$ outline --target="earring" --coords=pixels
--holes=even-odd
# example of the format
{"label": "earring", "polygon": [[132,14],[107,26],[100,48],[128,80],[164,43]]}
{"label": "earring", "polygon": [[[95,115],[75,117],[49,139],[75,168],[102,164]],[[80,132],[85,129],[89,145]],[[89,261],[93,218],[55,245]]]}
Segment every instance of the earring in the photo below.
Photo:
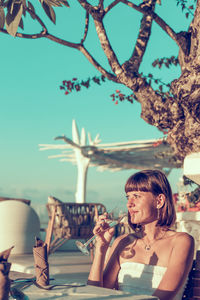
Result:
{"label": "earring", "polygon": [[160,217],[160,208],[157,208],[157,218],[159,221]]}

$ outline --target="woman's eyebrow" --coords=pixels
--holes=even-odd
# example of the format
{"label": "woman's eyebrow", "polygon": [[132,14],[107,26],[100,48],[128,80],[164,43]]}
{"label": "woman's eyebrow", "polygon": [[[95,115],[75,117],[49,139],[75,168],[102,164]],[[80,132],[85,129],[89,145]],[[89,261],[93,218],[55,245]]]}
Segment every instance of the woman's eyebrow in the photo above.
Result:
{"label": "woman's eyebrow", "polygon": [[134,196],[139,194],[139,191],[131,191],[131,194],[130,195],[126,195],[127,198],[130,197]]}

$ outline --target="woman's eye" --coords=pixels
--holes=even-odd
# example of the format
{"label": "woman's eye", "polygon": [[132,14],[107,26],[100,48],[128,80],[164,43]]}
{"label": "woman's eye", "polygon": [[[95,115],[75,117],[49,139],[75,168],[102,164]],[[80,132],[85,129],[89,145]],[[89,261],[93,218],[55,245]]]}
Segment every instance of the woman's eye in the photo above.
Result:
{"label": "woman's eye", "polygon": [[135,200],[140,198],[142,196],[138,194],[133,194],[131,195],[126,195],[127,200]]}

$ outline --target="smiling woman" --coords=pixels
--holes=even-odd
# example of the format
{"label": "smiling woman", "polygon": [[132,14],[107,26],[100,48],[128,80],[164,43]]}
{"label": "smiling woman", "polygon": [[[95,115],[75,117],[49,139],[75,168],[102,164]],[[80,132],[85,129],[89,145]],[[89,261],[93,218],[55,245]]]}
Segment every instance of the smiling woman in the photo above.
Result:
{"label": "smiling woman", "polygon": [[[148,205],[148,204],[152,203],[154,209],[150,212],[153,214],[156,213],[156,218],[158,217],[157,225],[170,227],[175,223],[176,217],[175,209],[172,195],[172,191],[169,183],[166,177],[162,172],[153,170],[147,170],[145,171],[136,173],[129,178],[125,186],[125,191],[127,195],[128,204],[134,202],[134,198],[139,199],[142,203],[142,199]],[[134,222],[128,222],[131,228],[135,229],[135,226],[138,226],[138,223]]]}
{"label": "smiling woman", "polygon": [[125,234],[116,238],[110,249],[105,264],[105,259],[113,234],[113,229],[103,230],[106,225],[106,215],[100,216],[93,232],[97,235],[96,241],[96,251],[95,256],[88,280],[88,284],[128,291],[136,295],[151,295],[156,296],[161,300],[181,300],[182,296],[190,269],[192,264],[194,252],[194,241],[192,237],[185,233],[176,232],[170,228],[174,223],[176,218],[174,204],[172,198],[171,188],[165,175],[161,171],[155,170],[144,170],[133,175],[128,179],[125,187],[125,191],[127,196],[128,220],[130,226],[133,230],[133,233]]}

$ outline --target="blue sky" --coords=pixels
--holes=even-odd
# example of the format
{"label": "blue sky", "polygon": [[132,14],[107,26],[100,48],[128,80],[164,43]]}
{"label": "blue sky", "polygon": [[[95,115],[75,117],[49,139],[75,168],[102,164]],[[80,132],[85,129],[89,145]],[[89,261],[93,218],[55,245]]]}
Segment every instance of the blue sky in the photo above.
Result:
{"label": "blue sky", "polygon": [[[74,201],[77,171],[76,167],[70,163],[62,163],[55,159],[48,159],[48,155],[53,155],[53,151],[39,151],[38,144],[49,144],[56,143],[53,139],[57,136],[63,134],[71,138],[72,119],[75,119],[80,130],[83,126],[94,137],[98,132],[103,143],[122,141],[158,138],[164,136],[156,128],[149,125],[140,118],[140,104],[121,103],[114,105],[109,95],[117,88],[124,92],[129,91],[124,87],[108,82],[99,87],[94,85],[89,89],[66,96],[59,88],[62,80],[75,77],[85,79],[98,73],[89,63],[83,55],[77,51],[44,39],[30,40],[15,38],[1,33],[1,90],[0,103],[1,107],[0,130],[1,163],[0,186],[0,196],[23,197],[32,200],[33,204],[46,203],[48,195],[53,195],[64,201]],[[122,5],[106,18],[106,22],[113,47],[116,51],[121,63],[129,58],[139,25],[140,15]],[[126,180],[135,170],[123,171],[112,173],[108,171],[101,173],[94,168],[90,168],[88,173],[87,188],[87,201],[107,203],[110,208],[124,197],[124,184]],[[51,33],[75,42],[80,41],[83,15],[77,6],[75,1],[69,1],[71,8],[56,8],[57,20],[55,26],[45,19]],[[154,23],[152,38],[148,52],[144,58],[141,70],[145,73],[153,72],[151,66],[152,61],[158,57],[177,55],[178,48]],[[163,1],[157,12],[177,31],[187,29],[189,23],[176,5],[176,0]],[[91,26],[87,46],[94,56],[107,68],[107,63],[102,54],[93,26]],[[154,75],[167,81],[177,77],[181,73],[177,67],[161,72],[154,69]],[[40,28],[27,18],[27,24],[25,21],[25,32],[38,32]],[[177,172],[169,177],[175,192],[178,178]]]}

